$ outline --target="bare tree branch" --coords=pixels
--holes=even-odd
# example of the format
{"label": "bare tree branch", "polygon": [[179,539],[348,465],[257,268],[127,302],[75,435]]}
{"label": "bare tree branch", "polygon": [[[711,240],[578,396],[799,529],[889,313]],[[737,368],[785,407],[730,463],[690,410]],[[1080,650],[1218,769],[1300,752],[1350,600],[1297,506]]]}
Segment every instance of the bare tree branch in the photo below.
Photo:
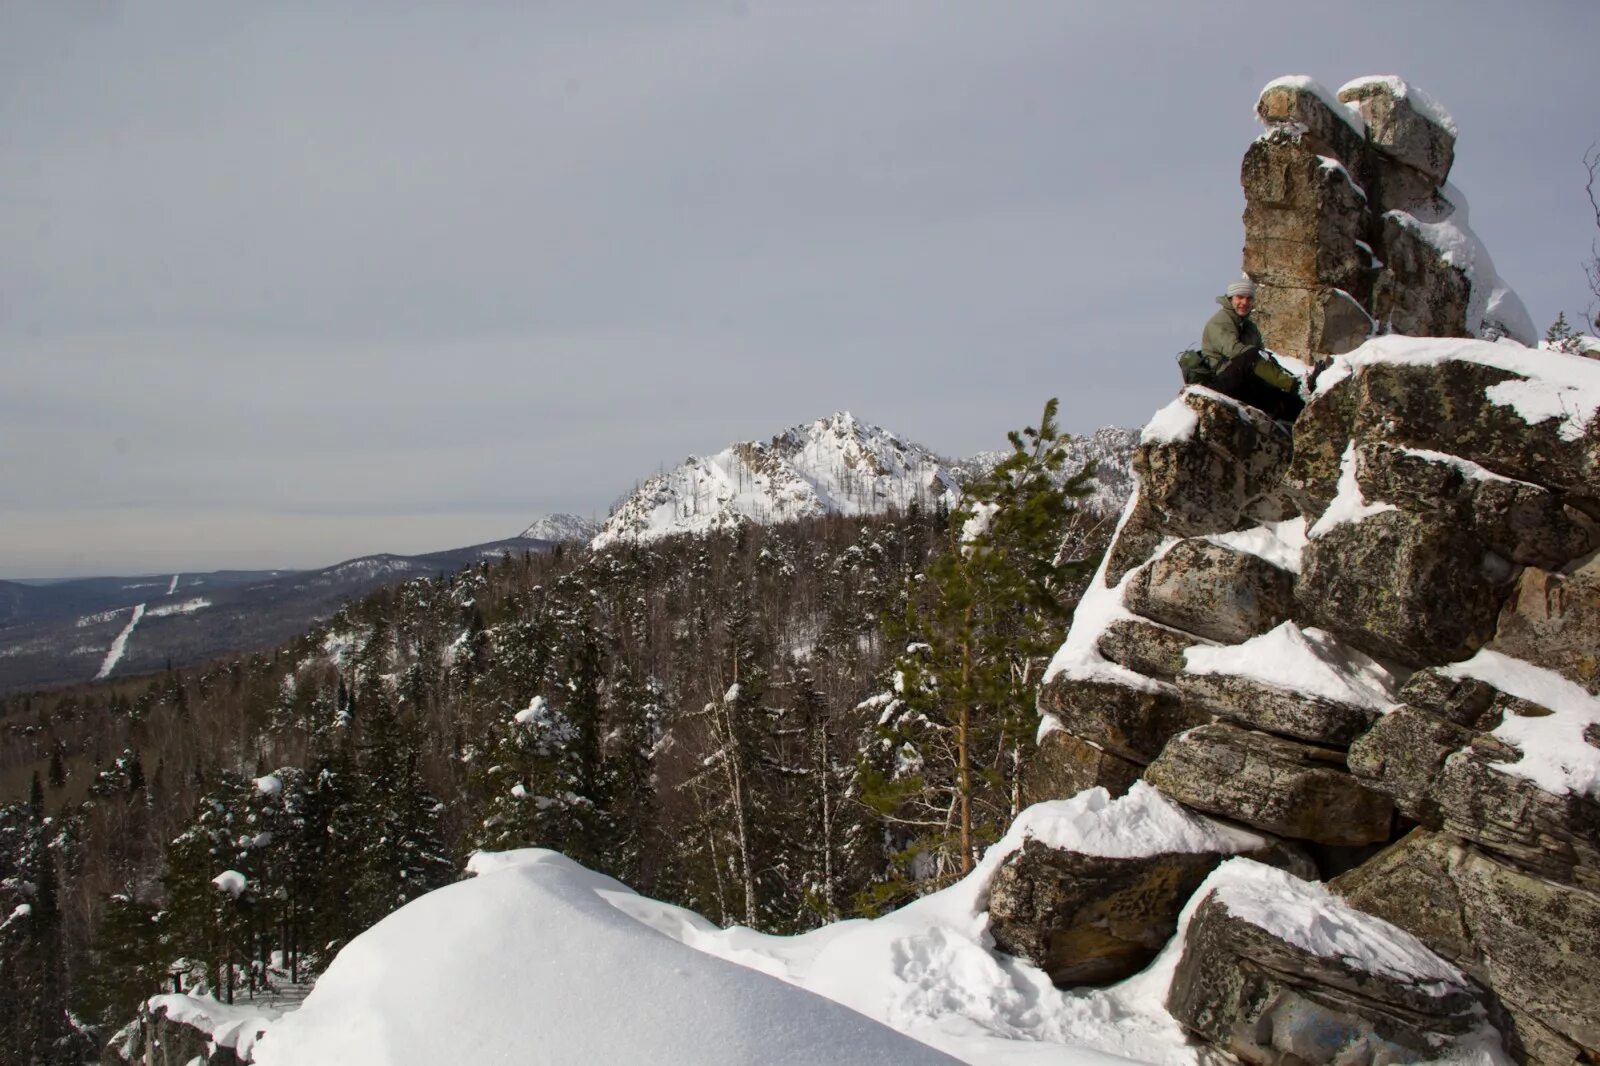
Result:
{"label": "bare tree branch", "polygon": [[[1583,265],[1593,300],[1588,310],[1595,330],[1600,331],[1600,237],[1591,242],[1591,259]],[[1600,199],[1597,199],[1596,184],[1600,177],[1600,142],[1594,142],[1584,154],[1584,163],[1587,173],[1585,190],[1595,217],[1596,228],[1600,230]]]}

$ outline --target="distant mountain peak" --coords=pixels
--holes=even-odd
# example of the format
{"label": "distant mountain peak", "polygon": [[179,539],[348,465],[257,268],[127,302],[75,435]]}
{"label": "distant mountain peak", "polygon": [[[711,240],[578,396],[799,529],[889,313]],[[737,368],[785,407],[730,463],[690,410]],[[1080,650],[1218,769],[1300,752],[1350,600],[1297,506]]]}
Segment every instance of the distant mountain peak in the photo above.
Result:
{"label": "distant mountain peak", "polygon": [[539,518],[518,535],[522,538],[558,542],[587,541],[594,537],[600,528],[598,524],[580,516],[568,513],[554,513]]}
{"label": "distant mountain peak", "polygon": [[959,497],[958,477],[953,467],[926,448],[844,411],[790,428],[765,442],[739,442],[711,456],[691,456],[672,470],[649,479],[617,508],[592,541],[596,549],[623,540],[650,540],[676,533],[730,529],[747,522],[776,522],[828,514],[863,515],[920,505],[953,505]]}

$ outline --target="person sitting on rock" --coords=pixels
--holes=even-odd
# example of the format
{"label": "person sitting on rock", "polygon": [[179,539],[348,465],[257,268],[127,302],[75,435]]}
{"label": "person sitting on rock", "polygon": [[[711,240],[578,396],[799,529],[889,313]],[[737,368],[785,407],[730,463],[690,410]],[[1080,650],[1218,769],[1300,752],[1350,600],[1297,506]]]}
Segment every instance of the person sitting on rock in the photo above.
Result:
{"label": "person sitting on rock", "polygon": [[1275,419],[1293,422],[1305,405],[1298,395],[1299,379],[1264,353],[1263,334],[1250,318],[1253,309],[1256,287],[1247,275],[1227,285],[1226,294],[1217,300],[1220,309],[1204,327],[1199,364],[1185,369],[1186,383],[1204,385],[1265,412]]}

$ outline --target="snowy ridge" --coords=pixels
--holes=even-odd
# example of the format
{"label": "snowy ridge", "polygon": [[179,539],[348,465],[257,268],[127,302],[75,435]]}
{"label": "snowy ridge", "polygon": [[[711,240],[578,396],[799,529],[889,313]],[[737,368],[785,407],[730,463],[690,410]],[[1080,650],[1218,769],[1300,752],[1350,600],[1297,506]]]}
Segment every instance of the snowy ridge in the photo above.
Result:
{"label": "snowy ridge", "polygon": [[[990,471],[1007,453],[985,452],[966,460],[944,460],[929,449],[845,412],[792,428],[766,442],[741,442],[710,456],[691,456],[673,470],[651,478],[619,505],[590,541],[596,550],[621,541],[647,541],[678,533],[701,533],[735,528],[746,522],[770,523],[829,514],[870,515],[910,507],[956,506],[962,485]],[[1131,430],[1107,427],[1067,442],[1063,481],[1095,462],[1097,475],[1081,506],[1098,513],[1118,512],[1132,491],[1131,455],[1138,436]],[[537,523],[522,535],[536,536]]]}

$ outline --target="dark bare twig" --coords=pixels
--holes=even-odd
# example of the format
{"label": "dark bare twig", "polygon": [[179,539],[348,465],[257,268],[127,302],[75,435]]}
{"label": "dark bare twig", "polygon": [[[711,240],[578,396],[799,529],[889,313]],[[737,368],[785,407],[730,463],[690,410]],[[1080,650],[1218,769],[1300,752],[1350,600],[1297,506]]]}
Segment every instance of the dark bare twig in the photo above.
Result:
{"label": "dark bare twig", "polygon": [[[1591,242],[1591,259],[1583,265],[1593,300],[1589,309],[1594,327],[1600,332],[1600,238]],[[1600,230],[1600,199],[1597,199],[1596,184],[1600,177],[1600,142],[1591,143],[1583,158],[1587,174],[1585,189],[1595,217],[1596,227]]]}

